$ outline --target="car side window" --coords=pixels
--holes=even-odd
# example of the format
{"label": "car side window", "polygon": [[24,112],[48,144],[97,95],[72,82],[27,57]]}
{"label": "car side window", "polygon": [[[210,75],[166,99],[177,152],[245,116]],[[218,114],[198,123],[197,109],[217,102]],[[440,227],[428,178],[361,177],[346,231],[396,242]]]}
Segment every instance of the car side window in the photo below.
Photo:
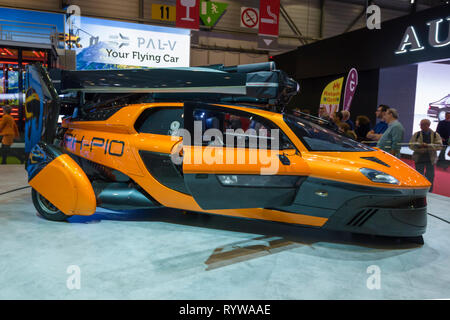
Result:
{"label": "car side window", "polygon": [[169,135],[176,134],[176,132],[184,127],[183,108],[166,107],[168,108],[160,107],[156,108],[150,108],[144,111],[141,115],[136,122],[135,127],[136,131],[143,133],[147,133],[165,135]]}
{"label": "car side window", "polygon": [[202,135],[201,144],[204,146],[212,145],[217,146],[229,146],[257,149],[294,149],[286,135],[273,123],[263,118],[253,114],[231,110],[222,111],[211,109],[195,108],[193,112],[194,128],[201,128]]}

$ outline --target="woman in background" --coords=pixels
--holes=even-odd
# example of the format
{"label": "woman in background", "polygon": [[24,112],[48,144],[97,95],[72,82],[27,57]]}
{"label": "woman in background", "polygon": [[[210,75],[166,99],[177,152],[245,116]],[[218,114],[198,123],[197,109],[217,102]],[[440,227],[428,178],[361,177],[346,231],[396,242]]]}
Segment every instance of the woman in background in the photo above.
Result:
{"label": "woman in background", "polygon": [[10,114],[12,109],[11,106],[3,106],[3,110],[4,114],[0,121],[0,136],[4,137],[1,139],[2,144],[1,149],[2,160],[2,164],[6,164],[9,149],[13,143],[15,138],[19,136],[18,129],[14,119]]}
{"label": "woman in background", "polygon": [[355,128],[355,132],[357,136],[357,140],[361,142],[367,140],[366,137],[369,131],[371,130],[370,125],[370,119],[366,116],[361,115],[356,118]]}
{"label": "woman in background", "polygon": [[344,122],[341,122],[339,125],[339,132],[340,130],[343,134],[345,136],[354,140],[355,140],[358,138],[353,130],[352,131],[349,124]]}

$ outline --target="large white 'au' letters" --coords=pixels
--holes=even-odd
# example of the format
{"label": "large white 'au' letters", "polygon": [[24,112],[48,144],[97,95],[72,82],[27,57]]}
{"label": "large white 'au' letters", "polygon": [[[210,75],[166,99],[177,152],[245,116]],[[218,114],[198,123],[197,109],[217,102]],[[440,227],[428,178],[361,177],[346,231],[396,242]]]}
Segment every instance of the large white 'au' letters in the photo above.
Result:
{"label": "large white 'au' letters", "polygon": [[[431,21],[427,23],[429,29],[428,32],[428,42],[431,47],[435,48],[439,48],[444,47],[450,45],[450,16],[445,19],[438,19]],[[406,30],[399,46],[395,53],[400,54],[417,51],[425,49],[425,47],[421,45],[420,40],[413,26],[409,26]],[[445,40],[442,39],[442,35],[446,33],[444,31],[447,25],[448,31],[447,36]],[[443,22],[446,21],[447,23]]]}
{"label": "large white 'au' letters", "polygon": [[448,32],[447,39],[443,41],[439,41],[439,36],[440,26],[444,19],[440,19],[434,20],[426,24],[429,26],[429,42],[431,46],[436,47],[443,47],[449,45],[450,45],[450,18],[449,16],[446,20],[448,21],[447,26],[448,24]]}

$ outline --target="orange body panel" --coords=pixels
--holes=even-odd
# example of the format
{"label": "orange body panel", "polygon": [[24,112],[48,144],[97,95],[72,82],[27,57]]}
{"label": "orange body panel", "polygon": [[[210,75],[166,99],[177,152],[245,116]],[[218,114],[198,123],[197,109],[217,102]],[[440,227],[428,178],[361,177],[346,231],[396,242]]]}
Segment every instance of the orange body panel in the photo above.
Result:
{"label": "orange body panel", "polygon": [[[181,141],[165,135],[138,133],[134,128],[134,124],[139,116],[145,109],[153,107],[183,107],[182,103],[151,103],[127,106],[121,109],[107,120],[102,121],[66,122],[62,125],[68,129],[67,134],[75,137],[75,141],[66,141],[66,149],[74,154],[125,173],[157,201],[167,207],[193,211],[259,219],[315,226],[322,226],[328,219],[260,208],[227,210],[202,210],[192,196],[171,189],[161,184],[149,173],[137,151],[142,150],[170,154],[175,145]],[[430,186],[429,182],[413,169],[394,157],[381,151],[367,152],[309,152],[284,121],[282,114],[251,108],[223,105],[226,107],[256,114],[269,119],[281,128],[298,150],[284,150],[292,165],[287,166],[279,165],[279,175],[302,175],[366,186],[388,188],[426,188]],[[206,147],[183,146],[184,157],[192,159],[190,164],[183,163],[183,170],[187,173],[231,173],[260,174],[264,163],[248,164],[212,164],[207,166],[196,163],[192,152],[198,147],[202,153]],[[358,170],[363,167],[370,168],[388,173],[400,181],[400,185],[390,185],[371,182]],[[364,156],[373,156],[389,164],[391,168],[360,158]],[[246,158],[252,156],[257,150],[245,149]],[[214,151],[223,156],[224,149],[214,147]],[[113,146],[107,144],[114,140]],[[101,146],[99,139],[104,139]],[[275,153],[270,157],[278,157]],[[121,153],[120,157],[114,155]]]}
{"label": "orange body panel", "polygon": [[320,227],[324,225],[328,220],[327,218],[305,215],[301,214],[284,212],[276,210],[272,210],[259,208],[255,208],[253,209],[237,209],[217,210],[207,211],[201,210],[204,212],[225,215],[239,217],[249,218],[272,221],[295,224],[312,226],[316,227]]}
{"label": "orange body panel", "polygon": [[[388,188],[417,189],[429,188],[431,185],[427,179],[409,166],[397,158],[383,151],[378,150],[371,152],[329,152],[305,153],[303,157],[311,167],[311,176],[313,177],[367,186]],[[399,181],[399,185],[393,185],[373,182],[364,176],[359,170],[361,168],[369,168],[384,172],[394,177]],[[390,165],[389,167],[367,160],[361,159],[361,157],[375,157]]]}
{"label": "orange body panel", "polygon": [[[143,176],[143,169],[138,165],[134,150],[130,147],[129,138],[130,136],[126,134],[99,132],[90,130],[78,129],[69,129],[66,134],[65,148],[72,153],[87,159],[118,170],[128,175],[134,175]],[[121,154],[121,156],[116,155]]]}
{"label": "orange body panel", "polygon": [[94,213],[96,209],[96,198],[91,183],[84,172],[72,158],[68,155],[63,154],[56,158],[40,171],[29,183],[35,189],[39,190],[40,194],[66,215],[90,215]]}
{"label": "orange body panel", "polygon": [[[219,174],[223,173],[234,174],[265,174],[292,175],[309,175],[310,171],[309,167],[306,161],[299,156],[295,154],[295,150],[286,150],[282,151],[274,150],[266,150],[238,148],[206,147],[202,146],[183,146],[184,155],[183,173],[212,173]],[[283,154],[290,159],[290,165],[282,165],[279,160],[278,156]],[[215,162],[211,164],[207,162]]]}

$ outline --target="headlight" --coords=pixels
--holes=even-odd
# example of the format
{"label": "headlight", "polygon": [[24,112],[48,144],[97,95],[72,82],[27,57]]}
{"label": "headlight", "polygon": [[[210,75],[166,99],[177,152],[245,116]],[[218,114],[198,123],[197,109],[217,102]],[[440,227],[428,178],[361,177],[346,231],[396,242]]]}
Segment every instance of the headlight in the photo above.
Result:
{"label": "headlight", "polygon": [[374,182],[380,183],[395,184],[399,184],[399,181],[395,178],[388,174],[383,172],[367,168],[361,168],[360,171],[369,179]]}

